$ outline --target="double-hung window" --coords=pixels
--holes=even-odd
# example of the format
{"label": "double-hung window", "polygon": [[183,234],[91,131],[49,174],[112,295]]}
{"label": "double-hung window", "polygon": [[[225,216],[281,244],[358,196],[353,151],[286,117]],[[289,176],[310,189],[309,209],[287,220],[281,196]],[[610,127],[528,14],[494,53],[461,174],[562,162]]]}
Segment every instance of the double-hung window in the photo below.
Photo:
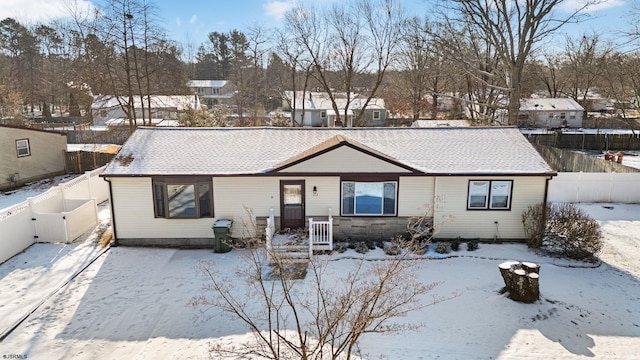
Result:
{"label": "double-hung window", "polygon": [[341,186],[341,214],[344,216],[392,216],[396,215],[397,209],[397,181],[360,182],[358,181],[342,181]]}
{"label": "double-hung window", "polygon": [[155,216],[163,218],[202,218],[213,217],[213,191],[211,178],[199,177],[193,177],[177,178],[166,177],[166,178],[153,178],[153,192]]}
{"label": "double-hung window", "polygon": [[380,120],[380,111],[373,111],[372,116],[374,121],[375,120]]}
{"label": "double-hung window", "polygon": [[471,180],[469,183],[467,208],[470,210],[480,210],[484,209],[499,210],[509,210],[511,205],[511,198],[513,181],[509,180],[492,181],[488,180]]}
{"label": "double-hung window", "polygon": [[19,140],[16,140],[16,146],[17,156],[20,157],[29,156],[31,155],[30,150],[29,140],[27,139],[23,139]]}

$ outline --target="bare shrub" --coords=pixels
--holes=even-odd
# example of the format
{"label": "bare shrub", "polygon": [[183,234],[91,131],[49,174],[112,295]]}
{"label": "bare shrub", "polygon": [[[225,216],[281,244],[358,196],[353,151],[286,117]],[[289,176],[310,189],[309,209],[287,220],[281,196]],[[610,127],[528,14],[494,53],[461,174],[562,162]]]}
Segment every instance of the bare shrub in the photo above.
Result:
{"label": "bare shrub", "polygon": [[581,209],[573,204],[567,203],[555,204],[550,207],[549,221],[547,223],[547,236],[544,242],[544,247],[548,250],[573,259],[582,260],[593,258],[602,248],[602,235],[597,221],[592,218]]}
{"label": "bare shrub", "polygon": [[539,248],[542,246],[545,235],[547,223],[548,215],[550,212],[549,206],[545,204],[541,203],[536,205],[530,206],[522,213],[522,220],[524,227],[525,234],[527,237],[527,244],[529,248]]}
{"label": "bare shrub", "polygon": [[[357,343],[362,336],[369,333],[394,333],[418,329],[422,324],[399,323],[397,319],[415,311],[444,300],[433,296],[426,301],[422,297],[431,291],[438,283],[425,284],[417,280],[418,262],[404,260],[411,252],[407,251],[383,261],[354,260],[351,272],[329,275],[331,260],[314,257],[308,264],[307,278],[303,280],[281,276],[272,276],[265,271],[271,267],[279,269],[287,268],[289,260],[276,253],[268,254],[265,249],[247,250],[247,261],[239,267],[238,279],[221,278],[210,262],[201,262],[198,269],[206,278],[206,293],[191,299],[190,306],[219,308],[245,323],[254,336],[254,340],[243,344],[214,346],[211,350],[214,356],[228,355],[258,357],[269,359],[295,358],[302,359],[333,359],[359,353]],[[237,282],[248,281],[247,292],[237,291]]]}
{"label": "bare shrub", "polygon": [[[347,358],[359,354],[358,341],[363,335],[373,333],[395,333],[419,329],[423,324],[402,323],[397,320],[412,312],[443,301],[442,297],[423,298],[440,283],[426,284],[418,280],[419,261],[408,261],[414,258],[411,250],[415,248],[414,240],[407,240],[397,237],[393,243],[402,249],[395,255],[380,261],[367,261],[364,257],[350,261],[350,271],[334,271],[330,256],[323,257],[317,256],[310,259],[306,268],[306,278],[285,275],[295,265],[296,273],[300,273],[300,260],[287,259],[284,254],[263,249],[245,250],[246,258],[233,278],[221,277],[211,262],[202,261],[197,268],[206,280],[203,294],[192,298],[190,305],[207,309],[212,307],[223,310],[244,323],[253,335],[253,340],[238,345],[218,344],[210,349],[215,358],[230,355],[242,358],[290,359],[326,359]],[[247,283],[245,292],[238,287],[237,283]]]}
{"label": "bare shrub", "polygon": [[451,243],[447,242],[439,242],[435,244],[435,252],[441,254],[447,254],[451,252]]}

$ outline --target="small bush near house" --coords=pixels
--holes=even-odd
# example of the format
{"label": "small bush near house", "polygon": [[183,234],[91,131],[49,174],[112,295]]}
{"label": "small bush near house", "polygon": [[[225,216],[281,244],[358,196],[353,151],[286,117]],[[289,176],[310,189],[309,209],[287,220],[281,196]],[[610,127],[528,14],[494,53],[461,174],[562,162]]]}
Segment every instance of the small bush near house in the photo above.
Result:
{"label": "small bush near house", "polygon": [[451,252],[451,244],[448,242],[439,242],[435,244],[435,251],[440,254],[447,254]]}
{"label": "small bush near house", "polygon": [[467,241],[467,249],[468,251],[472,251],[477,250],[479,246],[479,242],[477,240]]}
{"label": "small bush near house", "polygon": [[368,252],[369,250],[369,249],[368,245],[364,242],[360,242],[356,243],[354,248],[357,253],[364,254]]}
{"label": "small bush near house", "polygon": [[394,256],[398,255],[402,253],[402,250],[398,243],[391,243],[384,247],[384,251],[386,255]]}
{"label": "small bush near house", "polygon": [[573,204],[567,203],[563,204],[555,204],[550,207],[549,219],[547,223],[546,236],[543,242],[543,247],[548,251],[559,255],[578,260],[584,260],[591,259],[602,249],[602,235],[597,222],[582,210]]}
{"label": "small bush near house", "polygon": [[460,237],[457,238],[451,241],[451,250],[454,251],[459,251],[459,248],[462,241]]}
{"label": "small bush near house", "polygon": [[342,253],[346,252],[347,248],[348,248],[347,244],[343,243],[335,243],[334,246],[334,251],[338,253]]}
{"label": "small bush near house", "polygon": [[547,220],[550,213],[550,207],[542,203],[529,207],[522,213],[522,220],[524,227],[525,234],[527,237],[527,244],[529,248],[540,248],[542,245],[546,230]]}

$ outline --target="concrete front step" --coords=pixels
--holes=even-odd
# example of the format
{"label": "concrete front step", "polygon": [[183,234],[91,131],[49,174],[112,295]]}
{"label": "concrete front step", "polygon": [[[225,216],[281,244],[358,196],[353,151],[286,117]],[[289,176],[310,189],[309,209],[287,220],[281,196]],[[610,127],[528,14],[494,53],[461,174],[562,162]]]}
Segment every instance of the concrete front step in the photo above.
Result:
{"label": "concrete front step", "polygon": [[281,246],[273,246],[272,251],[282,258],[287,259],[309,259],[309,250],[308,246],[285,245],[287,246],[279,245]]}

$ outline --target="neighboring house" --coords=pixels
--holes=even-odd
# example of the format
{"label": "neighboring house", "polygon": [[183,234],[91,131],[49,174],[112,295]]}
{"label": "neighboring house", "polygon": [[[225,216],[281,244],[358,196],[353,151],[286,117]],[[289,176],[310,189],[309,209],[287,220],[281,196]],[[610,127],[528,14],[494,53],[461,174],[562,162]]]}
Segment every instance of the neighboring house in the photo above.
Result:
{"label": "neighboring house", "polygon": [[[143,97],[144,101],[144,119],[148,122],[151,118],[151,125],[158,126],[167,126],[166,122],[170,126],[176,126],[179,118],[182,112],[189,108],[196,109],[200,107],[200,101],[198,96],[190,95],[152,95],[150,99],[151,105],[151,113],[149,113],[148,101],[148,97]],[[127,102],[128,98],[124,96],[117,97],[112,95],[96,95],[91,106],[93,117],[93,121],[94,125],[108,126],[129,126],[129,119],[123,107]],[[141,100],[137,95],[134,99],[134,107],[136,115],[136,121],[138,125],[142,125],[143,116]]]}
{"label": "neighboring house", "polygon": [[264,230],[263,225],[272,208],[277,228],[304,228],[309,218],[326,218],[331,211],[334,216],[333,233],[336,239],[358,239],[381,240],[406,232],[407,222],[413,217],[424,216],[435,223],[440,238],[525,239],[521,215],[530,206],[545,202],[549,179],[556,175],[517,128],[366,128],[338,129],[316,128],[155,128],[141,127],[136,130],[101,175],[110,185],[114,233],[117,243],[125,245],[187,246],[211,246],[214,219],[233,219],[233,237],[248,237],[258,235]]}
{"label": "neighboring house", "polygon": [[5,125],[0,125],[0,191],[22,185],[28,182],[60,175],[65,173],[65,153],[67,145],[66,133],[43,130],[30,129]]}
{"label": "neighboring house", "polygon": [[[340,114],[336,114],[329,97],[326,93],[320,92],[304,92],[304,98],[302,91],[297,91],[294,104],[294,91],[285,91],[283,104],[284,108],[290,110],[295,109],[297,123],[308,127],[353,127],[355,119],[362,110],[362,109],[367,98],[357,94],[353,94],[347,111],[346,120],[344,112],[347,100],[345,93],[335,93],[335,101]],[[387,117],[384,100],[380,98],[372,98],[369,102],[364,110],[364,117],[363,115],[364,126],[371,127],[385,126]]]}
{"label": "neighboring house", "polygon": [[519,126],[524,127],[533,127],[556,128],[567,127],[578,128],[582,127],[584,108],[574,100],[570,98],[529,98],[521,100],[520,110],[518,120]]}
{"label": "neighboring house", "polygon": [[187,86],[191,89],[193,94],[196,94],[200,98],[202,103],[210,109],[215,106],[222,105],[233,106],[233,99],[236,89],[234,85],[228,80],[190,80],[187,82]]}

